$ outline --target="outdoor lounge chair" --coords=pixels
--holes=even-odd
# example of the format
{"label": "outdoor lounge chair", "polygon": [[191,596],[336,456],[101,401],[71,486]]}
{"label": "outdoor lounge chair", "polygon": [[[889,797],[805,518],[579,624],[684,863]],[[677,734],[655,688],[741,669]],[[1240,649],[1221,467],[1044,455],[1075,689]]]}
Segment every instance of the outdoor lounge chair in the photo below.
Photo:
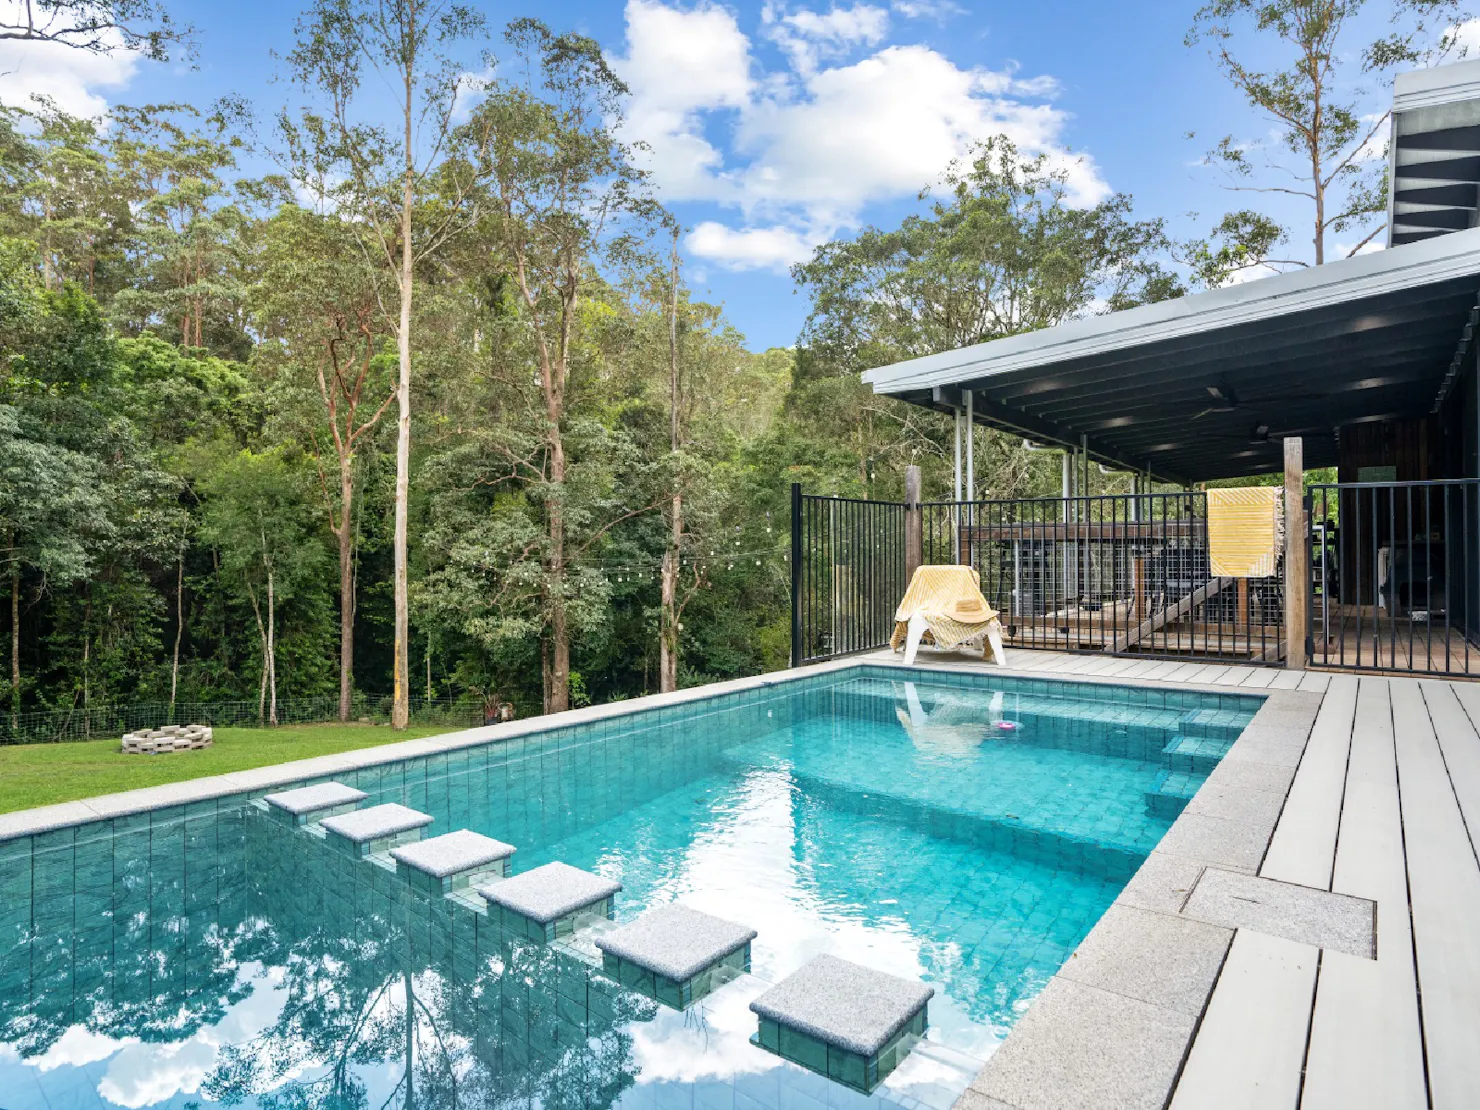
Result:
{"label": "outdoor lounge chair", "polygon": [[949,650],[975,643],[982,646],[984,659],[988,645],[997,664],[1005,665],[998,614],[986,601],[979,588],[979,578],[974,568],[960,565],[925,565],[917,568],[907,591],[896,612],[895,627],[890,643],[893,650],[905,649],[905,665],[913,665],[919,645],[927,638],[937,647]]}

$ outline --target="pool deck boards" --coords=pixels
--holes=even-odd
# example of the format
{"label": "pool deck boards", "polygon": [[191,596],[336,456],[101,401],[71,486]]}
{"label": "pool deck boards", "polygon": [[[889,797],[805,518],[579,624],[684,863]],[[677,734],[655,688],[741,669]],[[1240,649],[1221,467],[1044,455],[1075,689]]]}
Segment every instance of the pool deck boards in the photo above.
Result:
{"label": "pool deck boards", "polygon": [[[1245,690],[1299,690],[1321,695],[1320,706],[1256,875],[1376,902],[1377,959],[1372,960],[1243,928],[1236,929],[1170,1088],[1146,1090],[1116,1105],[1193,1110],[1352,1110],[1358,1108],[1459,1110],[1480,1105],[1480,766],[1480,684],[1215,664],[1170,663],[1019,650],[1008,652],[1008,672],[1077,679],[1157,682]],[[959,1110],[1029,1110],[989,1082],[991,1065],[958,1104]],[[1062,1108],[1094,1105],[1063,1090],[1055,1098]],[[982,662],[941,655],[980,670]],[[916,664],[932,665],[932,655],[923,651]]]}

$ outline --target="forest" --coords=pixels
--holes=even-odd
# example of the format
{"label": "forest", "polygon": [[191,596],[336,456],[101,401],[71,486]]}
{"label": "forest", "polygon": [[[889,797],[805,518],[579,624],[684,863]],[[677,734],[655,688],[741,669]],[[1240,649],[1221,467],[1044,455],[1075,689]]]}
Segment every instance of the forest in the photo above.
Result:
{"label": "forest", "polygon": [[[1238,243],[1172,244],[1160,219],[1139,217],[1124,194],[1087,208],[1068,204],[1063,169],[988,138],[925,189],[915,215],[823,245],[792,274],[810,312],[794,346],[758,352],[685,282],[678,225],[619,136],[624,89],[595,42],[524,18],[496,31],[458,6],[419,26],[415,6],[380,5],[401,19],[363,20],[352,0],[315,0],[280,60],[288,102],[268,117],[251,104],[117,106],[100,119],[71,118],[44,100],[0,114],[0,548],[8,632],[0,691],[11,716],[107,705],[248,702],[267,723],[289,699],[322,698],[348,720],[363,697],[390,699],[392,723],[405,724],[417,699],[462,696],[520,716],[760,672],[787,662],[789,490],[899,498],[905,465],[923,466],[927,496],[947,495],[950,422],[872,395],[857,376],[869,367],[1180,294],[1259,261],[1283,234],[1266,221]],[[976,497],[1054,492],[1058,459],[978,428]],[[495,73],[471,88],[449,51],[472,42],[497,54]],[[398,93],[391,106],[367,98],[372,74]]]}

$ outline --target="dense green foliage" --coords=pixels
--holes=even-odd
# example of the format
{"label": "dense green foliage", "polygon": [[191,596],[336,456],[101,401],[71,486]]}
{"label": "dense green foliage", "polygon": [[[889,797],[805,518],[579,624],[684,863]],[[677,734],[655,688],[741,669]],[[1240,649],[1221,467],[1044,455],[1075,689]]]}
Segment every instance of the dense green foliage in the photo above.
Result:
{"label": "dense green foliage", "polygon": [[[752,353],[717,307],[692,300],[667,256],[676,229],[611,131],[624,91],[591,41],[518,21],[504,41],[524,58],[510,84],[489,83],[435,156],[406,178],[380,130],[335,129],[311,109],[281,115],[273,157],[290,173],[251,180],[238,170],[248,132],[234,110],[203,116],[174,105],[116,109],[106,121],[73,120],[45,107],[0,118],[0,545],[12,643],[0,689],[13,711],[124,703],[255,699],[269,721],[280,698],[392,687],[397,413],[409,412],[409,669],[415,693],[471,693],[521,712],[632,696],[657,689],[664,552],[678,568],[669,593],[681,685],[747,674],[784,664],[788,649],[788,492],[794,480],[817,492],[899,497],[905,465],[923,464],[930,493],[947,492],[950,422],[872,395],[857,378],[865,368],[1181,292],[1156,261],[1166,251],[1160,222],[1134,220],[1122,195],[1085,210],[1066,203],[1063,174],[996,141],[947,174],[935,198],[901,227],[824,245],[795,275],[813,305],[797,349]],[[1047,492],[1057,485],[1057,461],[978,429],[978,494]],[[402,227],[411,227],[416,298],[404,321]],[[397,379],[410,357],[410,404],[396,405]],[[340,105],[346,86],[321,74],[316,87]]]}

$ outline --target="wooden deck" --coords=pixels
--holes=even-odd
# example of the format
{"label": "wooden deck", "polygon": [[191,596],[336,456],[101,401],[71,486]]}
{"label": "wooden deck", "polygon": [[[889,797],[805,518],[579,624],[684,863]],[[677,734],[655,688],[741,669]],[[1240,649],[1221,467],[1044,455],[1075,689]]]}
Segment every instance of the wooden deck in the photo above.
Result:
{"label": "wooden deck", "polygon": [[1376,901],[1376,960],[1239,928],[1235,934],[1168,1103],[1172,1110],[1378,1110],[1469,1110],[1480,1106],[1480,690],[1480,683],[1149,661],[1018,651],[1009,654],[1009,667],[1047,674],[1186,682],[1247,689],[1300,689],[1322,694],[1321,707],[1258,872],[1262,877]]}

